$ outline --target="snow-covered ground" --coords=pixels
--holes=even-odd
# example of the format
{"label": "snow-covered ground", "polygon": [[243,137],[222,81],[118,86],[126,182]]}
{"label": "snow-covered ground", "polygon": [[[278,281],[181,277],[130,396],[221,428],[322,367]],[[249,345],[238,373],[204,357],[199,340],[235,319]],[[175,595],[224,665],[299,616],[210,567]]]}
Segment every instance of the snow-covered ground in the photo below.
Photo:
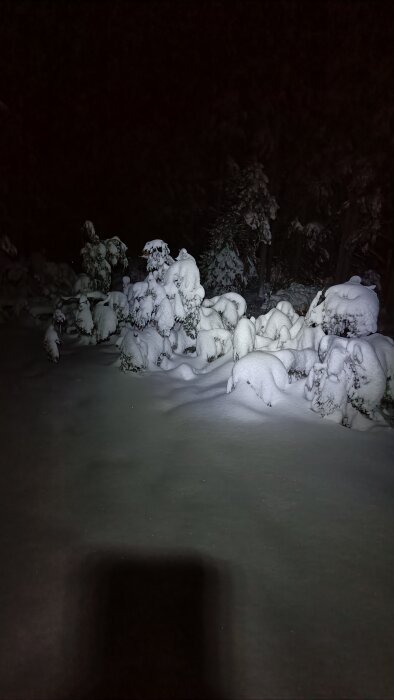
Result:
{"label": "snow-covered ground", "polygon": [[139,698],[392,698],[394,685],[394,546],[394,430],[374,425],[366,432],[346,429],[313,413],[302,396],[303,380],[291,385],[284,399],[269,409],[245,384],[229,395],[225,391],[233,364],[230,357],[211,363],[206,374],[194,375],[188,367],[137,375],[118,371],[118,352],[113,345],[79,346],[66,339],[58,366],[48,362],[42,349],[42,331],[0,328],[1,425],[1,604],[0,697],[4,700],[59,700]]}

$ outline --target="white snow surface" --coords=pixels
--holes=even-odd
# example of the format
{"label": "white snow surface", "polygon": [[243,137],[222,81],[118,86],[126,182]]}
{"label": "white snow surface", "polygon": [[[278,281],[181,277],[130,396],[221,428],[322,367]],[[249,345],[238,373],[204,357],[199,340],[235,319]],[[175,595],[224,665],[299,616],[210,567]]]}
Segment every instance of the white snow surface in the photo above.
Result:
{"label": "white snow surface", "polygon": [[[371,424],[369,432],[349,431],[314,414],[303,398],[304,379],[289,385],[278,403],[269,408],[244,384],[227,396],[226,385],[234,366],[229,355],[213,362],[204,374],[197,374],[200,358],[174,358],[168,371],[125,375],[116,367],[117,348],[107,345],[80,347],[65,337],[60,364],[49,363],[42,352],[40,331],[2,328],[0,351],[2,469],[0,473],[2,573],[0,587],[3,606],[0,663],[0,698],[29,700],[86,697],[95,698],[131,696],[144,680],[147,691],[142,697],[158,697],[158,683],[171,697],[171,682],[177,678],[178,697],[190,697],[190,678],[199,697],[232,698],[391,698],[394,685],[393,510],[392,506],[394,439],[392,430]],[[141,637],[155,640],[147,660],[141,646]],[[182,639],[181,647],[171,645],[175,639]]]}

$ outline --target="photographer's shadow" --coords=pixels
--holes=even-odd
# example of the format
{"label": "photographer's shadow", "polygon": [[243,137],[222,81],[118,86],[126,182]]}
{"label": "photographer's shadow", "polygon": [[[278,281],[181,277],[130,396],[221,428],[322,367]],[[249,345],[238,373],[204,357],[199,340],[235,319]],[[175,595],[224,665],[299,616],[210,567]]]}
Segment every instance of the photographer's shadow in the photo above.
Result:
{"label": "photographer's shadow", "polygon": [[66,655],[71,662],[71,700],[159,700],[165,698],[200,699],[224,699],[224,679],[229,680],[230,657],[229,598],[229,578],[210,561],[191,554],[177,555],[154,554],[150,556],[110,552],[106,554],[91,554],[73,579],[73,608],[76,600],[76,626],[71,630]]}

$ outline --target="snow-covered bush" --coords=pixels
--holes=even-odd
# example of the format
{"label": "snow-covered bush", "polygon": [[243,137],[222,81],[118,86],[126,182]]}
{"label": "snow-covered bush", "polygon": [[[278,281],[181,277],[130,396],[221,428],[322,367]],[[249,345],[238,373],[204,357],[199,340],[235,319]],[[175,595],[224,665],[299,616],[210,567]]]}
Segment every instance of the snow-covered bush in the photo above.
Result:
{"label": "snow-covered bush", "polygon": [[59,359],[59,349],[60,339],[58,334],[53,324],[50,324],[46,330],[44,338],[44,348],[46,351],[49,360],[55,363],[57,363]]}
{"label": "snow-covered bush", "polygon": [[361,277],[353,276],[348,282],[329,287],[324,295],[319,291],[312,303],[306,318],[307,324],[321,324],[325,333],[346,337],[359,337],[376,332],[379,309],[379,303],[378,298],[372,287],[367,287],[361,284]]}
{"label": "snow-covered bush", "polygon": [[90,303],[88,299],[85,295],[81,294],[79,298],[78,308],[75,315],[75,324],[79,332],[83,335],[92,336],[94,328],[94,324],[93,319],[90,308]]}
{"label": "snow-covered bush", "polygon": [[358,412],[372,419],[379,418],[379,407],[386,391],[387,381],[386,371],[382,366],[372,344],[366,338],[348,339],[330,335],[323,338],[320,345],[319,352],[320,361],[310,370],[305,388],[305,395],[311,402],[312,409],[336,422],[351,426]]}
{"label": "snow-covered bush", "polygon": [[145,281],[131,285],[127,284],[127,292],[130,310],[130,322],[140,330],[150,326],[154,327],[163,337],[168,337],[172,330],[182,328],[184,332],[189,338],[188,347],[195,349],[200,315],[199,311],[205,294],[204,290],[200,283],[200,274],[195,260],[185,249],[181,249],[175,261],[170,257],[168,247],[163,241],[156,240],[146,243],[144,250],[151,252],[152,258],[148,256],[148,263],[151,269]]}
{"label": "snow-covered bush", "polygon": [[93,312],[93,317],[97,342],[102,342],[108,340],[108,338],[116,332],[118,323],[116,313],[109,305],[109,299],[108,297],[103,301],[101,301],[96,304]]}
{"label": "snow-covered bush", "polygon": [[144,343],[142,345],[138,334],[131,330],[128,331],[121,340],[119,347],[120,349],[120,366],[123,372],[130,371],[137,372],[147,368],[147,350]]}
{"label": "snow-covered bush", "polygon": [[149,241],[144,245],[143,252],[143,257],[147,259],[147,268],[148,273],[152,273],[153,277],[159,282],[163,282],[165,273],[169,266],[173,263],[167,243],[159,239],[154,239],[156,240]]}
{"label": "snow-covered bush", "polygon": [[[222,295],[214,297],[210,299],[204,299],[201,311],[202,312],[204,307],[217,312],[222,320],[224,327],[233,331],[240,318],[245,314],[246,308],[246,302],[239,294],[233,293],[227,293]],[[200,314],[200,328],[201,326],[201,312]]]}
{"label": "snow-covered bush", "polygon": [[289,382],[288,374],[284,365],[274,354],[266,352],[258,352],[254,351],[243,357],[235,363],[227,385],[227,393],[232,392],[239,383],[245,383],[251,387],[259,398],[260,398],[269,406],[271,406],[283,397],[283,393]]}
{"label": "snow-covered bush", "polygon": [[205,330],[220,328],[224,328],[224,326],[221,315],[214,308],[203,306],[201,306],[200,311],[200,315],[198,327],[198,332]]}
{"label": "snow-covered bush", "polygon": [[83,266],[84,270],[91,280],[93,288],[105,292],[110,291],[111,281],[112,269],[118,266],[125,270],[128,264],[126,255],[127,247],[117,236],[104,240],[100,240],[91,221],[86,221],[83,226],[83,230],[88,239],[81,251]]}
{"label": "snow-covered bush", "polygon": [[129,318],[130,313],[128,300],[126,295],[122,292],[118,291],[112,291],[108,293],[109,305],[115,312],[117,317],[118,325],[126,322]]}
{"label": "snow-covered bush", "polygon": [[201,357],[208,362],[210,362],[228,353],[232,348],[232,340],[230,331],[218,328],[216,329],[199,331],[197,338],[196,352],[197,356]]}
{"label": "snow-covered bush", "polygon": [[243,316],[239,321],[234,331],[233,340],[233,353],[234,361],[236,361],[253,351],[254,347],[256,332],[255,319],[249,319]]}
{"label": "snow-covered bush", "polygon": [[377,333],[370,335],[365,339],[373,348],[386,375],[386,389],[384,397],[387,401],[394,402],[394,341],[390,338]]}
{"label": "snow-covered bush", "polygon": [[56,308],[53,314],[53,324],[55,328],[56,331],[61,334],[65,326],[66,322],[66,317],[63,311],[59,308]]}
{"label": "snow-covered bush", "polygon": [[131,329],[126,332],[119,344],[121,356],[121,369],[124,371],[131,371],[136,372],[145,369],[153,369],[159,366],[165,357],[170,358],[172,351],[170,341],[168,337],[162,337],[154,327],[147,327],[141,331]]}
{"label": "snow-covered bush", "polygon": [[[382,399],[392,401],[394,394],[394,342],[390,339],[375,333],[379,305],[375,292],[371,289],[360,284],[360,278],[356,277],[347,283],[329,288],[324,295],[320,291],[312,302],[305,318],[298,315],[289,301],[283,300],[278,301],[276,307],[255,319],[240,318],[233,335],[233,355],[236,362],[228,390],[236,383],[238,376],[252,383],[249,378],[249,369],[235,370],[240,361],[252,357],[251,366],[257,373],[259,355],[272,357],[280,360],[287,374],[287,381],[291,383],[307,377],[304,396],[311,402],[311,408],[319,413],[347,426],[360,428],[367,418],[381,421],[380,406]],[[253,379],[257,395],[262,395],[265,381],[270,386],[270,380],[261,374],[262,379]],[[339,337],[345,328],[350,337]],[[335,333],[326,334],[333,324]],[[216,299],[210,308],[214,311]]]}
{"label": "snow-covered bush", "polygon": [[195,341],[197,336],[197,330],[200,316],[199,311],[206,292],[200,283],[200,273],[194,258],[183,247],[175,260],[166,271],[164,278],[165,285],[175,286],[178,290],[181,302],[185,311],[185,316],[182,325],[186,333],[191,339]]}
{"label": "snow-covered bush", "polygon": [[324,333],[321,326],[306,326],[304,317],[298,316],[290,302],[279,301],[276,308],[273,308],[265,314],[259,316],[256,320],[255,326],[256,328],[255,349],[269,350],[272,351],[283,349],[303,350],[309,348],[317,350],[319,345],[320,340]]}

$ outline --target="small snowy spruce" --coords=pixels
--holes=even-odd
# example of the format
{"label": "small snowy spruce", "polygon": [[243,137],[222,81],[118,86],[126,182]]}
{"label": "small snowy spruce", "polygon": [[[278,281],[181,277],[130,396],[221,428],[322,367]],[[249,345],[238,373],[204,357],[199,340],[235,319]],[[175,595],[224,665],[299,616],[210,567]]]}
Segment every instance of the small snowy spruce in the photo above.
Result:
{"label": "small snowy spruce", "polygon": [[166,271],[173,261],[170,255],[170,251],[168,245],[163,240],[155,239],[156,240],[149,241],[144,245],[143,252],[143,257],[147,259],[147,269],[148,273],[152,273],[153,277],[159,282],[163,282],[164,276]]}
{"label": "small snowy spruce", "polygon": [[270,245],[272,240],[271,223],[276,217],[278,205],[268,188],[268,178],[261,163],[254,162],[241,170],[234,162],[233,175],[227,184],[226,202],[214,225],[211,229],[208,248],[201,258],[201,268],[206,286],[216,294],[232,290],[241,290],[249,280],[256,276],[257,258],[257,251],[260,245]]}
{"label": "small snowy spruce", "polygon": [[128,263],[126,255],[127,247],[117,236],[104,240],[100,240],[91,221],[86,221],[82,228],[88,240],[81,251],[83,267],[91,282],[91,286],[95,289],[105,292],[109,292],[111,285],[112,269],[118,266],[125,270]]}

